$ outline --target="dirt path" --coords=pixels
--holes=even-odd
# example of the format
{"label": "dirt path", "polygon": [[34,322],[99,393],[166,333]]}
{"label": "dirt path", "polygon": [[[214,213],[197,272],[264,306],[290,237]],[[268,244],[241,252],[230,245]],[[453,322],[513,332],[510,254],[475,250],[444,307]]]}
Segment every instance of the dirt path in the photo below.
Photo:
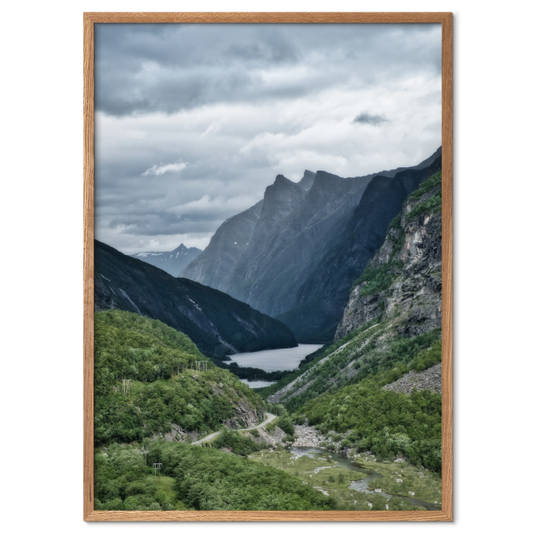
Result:
{"label": "dirt path", "polygon": [[[248,431],[261,428],[265,426],[277,418],[277,416],[270,413],[265,413],[267,417],[265,421],[264,421],[258,425],[251,427],[237,430],[240,431]],[[211,440],[219,435],[222,431],[218,431],[208,435],[201,439],[192,443],[193,445],[197,445]]]}

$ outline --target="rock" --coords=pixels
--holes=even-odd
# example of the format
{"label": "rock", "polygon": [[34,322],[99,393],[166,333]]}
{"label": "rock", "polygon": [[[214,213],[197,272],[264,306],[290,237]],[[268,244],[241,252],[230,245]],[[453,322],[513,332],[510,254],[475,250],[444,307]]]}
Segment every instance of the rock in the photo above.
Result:
{"label": "rock", "polygon": [[[382,388],[385,390],[409,394],[415,388],[419,391],[424,390],[428,390],[435,393],[441,393],[442,389],[442,363],[439,363],[430,368],[418,373],[411,371],[403,376],[395,382],[386,385]],[[396,463],[401,461],[395,460]]]}
{"label": "rock", "polygon": [[403,483],[403,480],[401,478],[397,478],[396,481],[398,483]]}
{"label": "rock", "polygon": [[[442,300],[441,296],[442,284],[441,270],[442,266],[442,240],[441,236],[442,218],[439,212],[432,212],[409,220],[408,214],[416,207],[437,194],[436,188],[417,198],[409,198],[401,209],[399,226],[389,228],[385,241],[369,263],[368,268],[386,268],[391,284],[376,294],[364,295],[364,289],[369,283],[365,281],[353,287],[342,319],[337,329],[335,338],[338,340],[366,322],[381,316],[384,320],[400,315],[404,319],[398,330],[403,337],[411,337],[422,334],[441,326],[442,314]],[[432,173],[440,169],[435,167]]]}
{"label": "rock", "polygon": [[382,489],[376,488],[375,491],[377,493],[381,493],[382,491]]}

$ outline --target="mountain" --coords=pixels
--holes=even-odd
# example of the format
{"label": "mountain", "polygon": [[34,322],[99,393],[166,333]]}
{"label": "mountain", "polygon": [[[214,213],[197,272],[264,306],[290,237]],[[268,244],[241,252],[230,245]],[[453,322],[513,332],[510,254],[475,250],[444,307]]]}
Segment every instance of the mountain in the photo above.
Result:
{"label": "mountain", "polygon": [[178,247],[170,252],[140,252],[130,255],[134,257],[161,269],[175,277],[179,275],[182,269],[184,268],[200,254],[203,251],[194,247],[188,248],[181,243]]}
{"label": "mountain", "polygon": [[194,260],[180,273],[181,277],[191,279],[219,290],[225,291],[227,283],[225,283],[233,271],[237,263],[251,240],[262,209],[263,201],[261,200],[251,208],[226,220],[217,230],[211,240],[208,247],[200,255],[201,259]]}
{"label": "mountain", "polygon": [[386,240],[370,262],[362,275],[352,287],[348,301],[334,338],[338,340],[369,321],[379,317],[392,318],[396,315],[403,316],[403,321],[398,331],[403,336],[408,338],[423,334],[441,326],[442,314],[442,261],[441,172],[437,172],[408,197],[401,212],[393,221],[389,227]]}
{"label": "mountain", "polygon": [[[350,217],[353,208],[357,205],[370,178],[343,178],[321,171],[314,173],[306,170],[301,182],[295,183],[280,175],[276,177],[275,182],[266,189],[263,201],[252,208],[253,219],[247,211],[225,222],[216,233],[206,250],[181,273],[181,277],[186,277],[219,289],[272,315],[283,313],[291,308],[295,300],[297,290],[323,254],[328,232],[341,225]],[[246,240],[239,250],[236,245],[232,246],[236,227],[246,228]],[[222,252],[220,244],[224,237],[226,242]],[[210,264],[218,264],[218,271],[214,271]],[[228,250],[232,250],[232,255],[228,258]]]}
{"label": "mountain", "polygon": [[127,256],[107,245],[95,240],[95,310],[120,309],[133,312],[158,320],[187,335],[197,344],[201,352],[217,359],[224,359],[227,355],[235,353],[297,346],[291,330],[282,323],[219,291],[187,279],[175,278],[163,271],[138,259]]}
{"label": "mountain", "polygon": [[399,172],[392,179],[376,175],[369,183],[358,206],[342,229],[329,237],[329,248],[315,269],[300,286],[292,310],[276,317],[288,325],[298,339],[309,341],[326,341],[332,339],[347,302],[351,285],[362,273],[368,262],[384,241],[389,224],[400,211],[407,196],[413,191],[426,179],[441,169],[441,157],[437,157],[430,166],[422,169],[410,169]]}
{"label": "mountain", "polygon": [[441,468],[441,387],[442,257],[441,172],[435,172],[408,196],[399,213],[388,226],[385,240],[349,291],[349,297],[335,335],[335,342],[320,350],[310,362],[305,362],[298,371],[260,392],[271,403],[283,403],[295,419],[316,426],[325,435],[332,431],[338,433],[339,447],[354,447],[360,452],[367,450],[389,461],[399,455],[438,472]]}
{"label": "mountain", "polygon": [[319,342],[331,340],[346,304],[351,284],[362,272],[367,263],[383,241],[388,224],[399,211],[406,196],[441,165],[440,147],[433,155],[415,167],[387,171],[362,177],[342,178],[324,171],[306,171],[300,182],[295,183],[280,175],[265,191],[263,200],[247,211],[229,219],[219,228],[206,249],[181,272],[181,276],[221,290],[261,311],[277,318],[289,325],[300,342]]}

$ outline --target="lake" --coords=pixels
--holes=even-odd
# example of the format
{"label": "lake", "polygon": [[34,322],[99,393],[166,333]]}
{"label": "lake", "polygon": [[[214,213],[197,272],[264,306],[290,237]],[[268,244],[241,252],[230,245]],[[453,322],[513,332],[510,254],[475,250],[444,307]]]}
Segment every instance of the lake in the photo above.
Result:
{"label": "lake", "polygon": [[[301,360],[305,358],[308,354],[313,353],[324,345],[318,344],[301,344],[297,347],[291,348],[277,349],[235,354],[230,356],[231,362],[235,362],[241,367],[250,367],[262,369],[266,371],[285,370],[293,370],[297,368]],[[258,388],[268,386],[276,382],[271,382],[262,380],[250,381],[246,379],[239,380],[252,388]]]}

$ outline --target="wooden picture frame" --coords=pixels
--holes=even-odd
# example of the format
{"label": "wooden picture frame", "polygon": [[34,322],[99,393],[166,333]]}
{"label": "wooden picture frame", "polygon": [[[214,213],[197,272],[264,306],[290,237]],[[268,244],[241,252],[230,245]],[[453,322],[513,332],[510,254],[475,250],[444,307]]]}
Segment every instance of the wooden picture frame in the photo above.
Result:
{"label": "wooden picture frame", "polygon": [[[453,328],[452,315],[452,104],[452,13],[84,13],[84,261],[84,480],[83,495],[84,505],[83,520],[88,521],[359,521],[452,521],[453,470],[452,365]],[[94,302],[94,154],[95,150],[94,135],[94,26],[98,23],[248,23],[303,23],[310,24],[333,23],[386,23],[437,23],[442,25],[442,198],[443,218],[442,271],[442,337],[443,349],[442,374],[443,430],[442,511],[277,511],[273,512],[241,511],[94,511],[94,504]]]}

